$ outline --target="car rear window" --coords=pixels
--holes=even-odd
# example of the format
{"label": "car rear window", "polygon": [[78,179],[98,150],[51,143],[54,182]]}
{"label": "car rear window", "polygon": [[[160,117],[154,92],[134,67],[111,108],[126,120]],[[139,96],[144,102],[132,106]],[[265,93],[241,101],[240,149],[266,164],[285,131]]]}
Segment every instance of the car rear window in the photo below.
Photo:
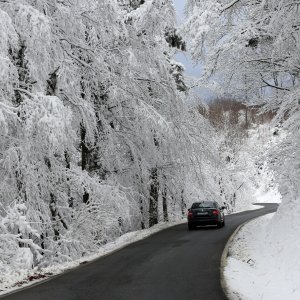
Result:
{"label": "car rear window", "polygon": [[213,207],[214,208],[216,207],[216,203],[212,201],[205,201],[201,202],[193,203],[191,208],[193,209],[198,208],[209,208]]}

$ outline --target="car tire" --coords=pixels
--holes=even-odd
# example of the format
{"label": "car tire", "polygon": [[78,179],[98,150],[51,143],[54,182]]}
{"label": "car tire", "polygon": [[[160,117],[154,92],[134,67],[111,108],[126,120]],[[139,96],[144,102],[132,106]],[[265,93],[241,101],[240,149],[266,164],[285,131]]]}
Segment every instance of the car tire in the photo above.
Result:
{"label": "car tire", "polygon": [[192,226],[194,225],[188,224],[188,230],[190,231],[194,229],[196,227]]}
{"label": "car tire", "polygon": [[221,228],[223,225],[223,223],[221,222],[217,222],[217,228]]}
{"label": "car tire", "polygon": [[225,220],[223,220],[222,225],[222,227],[225,227]]}

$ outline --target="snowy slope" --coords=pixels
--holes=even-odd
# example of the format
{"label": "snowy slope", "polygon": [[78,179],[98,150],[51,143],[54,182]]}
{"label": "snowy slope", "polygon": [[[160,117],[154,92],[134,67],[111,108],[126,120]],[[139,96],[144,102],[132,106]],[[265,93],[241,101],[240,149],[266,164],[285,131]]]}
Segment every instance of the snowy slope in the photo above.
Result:
{"label": "snowy slope", "polygon": [[280,181],[278,172],[276,168],[278,164],[273,159],[275,151],[284,142],[286,137],[284,132],[274,136],[271,129],[268,134],[265,130],[265,146],[259,144],[256,131],[249,140],[260,155],[257,161],[262,162],[259,166],[260,172],[255,175],[256,179],[257,189],[255,195],[257,202],[280,202],[282,197],[282,202],[276,214],[269,215],[255,220],[243,227],[233,241],[229,251],[230,254],[225,271],[225,278],[226,282],[229,287],[232,299],[249,299],[253,300],[260,299],[266,300],[287,299],[300,299],[300,257],[299,210],[297,199],[292,200],[289,193],[284,193],[280,194],[279,191],[292,190],[292,185],[287,188],[282,186],[282,178]]}
{"label": "snowy slope", "polygon": [[230,152],[230,148],[228,149],[228,153],[223,154],[223,156],[230,156],[230,161],[227,165],[227,177],[225,191],[229,198],[229,202],[233,205],[232,212],[237,212],[253,208],[252,207],[252,203],[261,203],[266,202],[273,203],[277,203],[281,202],[281,196],[278,190],[278,185],[275,179],[274,171],[273,171],[268,162],[268,152],[279,142],[279,138],[273,135],[274,130],[269,123],[261,125],[255,125],[247,131],[247,136],[239,141],[240,144],[236,150]]}
{"label": "snowy slope", "polygon": [[278,233],[278,238],[286,243],[284,246],[273,240],[273,235],[270,231],[276,221],[273,213],[255,220],[243,227],[239,233],[235,238],[232,245],[229,250],[230,256],[227,261],[227,265],[225,269],[225,278],[226,282],[229,287],[232,299],[254,300],[258,299],[267,300],[276,300],[285,299],[296,300],[300,299],[300,262],[299,251],[300,239],[294,236],[294,240],[290,245],[288,237],[284,238],[284,230]]}

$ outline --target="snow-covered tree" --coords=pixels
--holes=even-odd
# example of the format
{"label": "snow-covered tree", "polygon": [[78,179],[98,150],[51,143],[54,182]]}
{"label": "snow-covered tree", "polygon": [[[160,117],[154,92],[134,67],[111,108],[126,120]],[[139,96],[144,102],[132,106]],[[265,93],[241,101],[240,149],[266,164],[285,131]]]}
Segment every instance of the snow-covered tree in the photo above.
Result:
{"label": "snow-covered tree", "polygon": [[[0,195],[1,237],[10,235],[9,246],[0,249],[9,258],[14,248],[20,248],[34,264],[46,265],[74,259],[95,251],[101,245],[128,231],[152,226],[161,221],[171,221],[182,217],[189,202],[198,199],[200,188],[202,196],[214,194],[216,179],[204,174],[216,169],[210,163],[215,159],[213,139],[206,137],[206,131],[211,129],[204,119],[198,119],[185,104],[187,90],[182,73],[182,66],[172,60],[175,49],[184,49],[184,43],[175,28],[175,14],[172,1],[87,0],[51,1],[22,0],[18,1],[0,1],[0,140]],[[11,210],[19,211],[19,218],[28,224],[24,233],[17,225],[18,219],[10,219]],[[14,232],[9,232],[8,217],[11,223],[15,221]],[[20,242],[20,233],[27,242]]]}

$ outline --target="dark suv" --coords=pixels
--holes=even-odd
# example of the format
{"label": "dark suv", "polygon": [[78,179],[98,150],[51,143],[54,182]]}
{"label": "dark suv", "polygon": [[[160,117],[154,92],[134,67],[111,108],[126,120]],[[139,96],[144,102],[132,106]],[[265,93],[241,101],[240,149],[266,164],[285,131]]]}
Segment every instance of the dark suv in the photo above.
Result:
{"label": "dark suv", "polygon": [[221,206],[215,201],[200,201],[202,202],[197,202],[193,203],[191,207],[188,211],[188,226],[189,230],[195,229],[194,228],[198,225],[217,225],[218,228],[225,226],[225,220],[224,213],[223,211],[225,207]]}

